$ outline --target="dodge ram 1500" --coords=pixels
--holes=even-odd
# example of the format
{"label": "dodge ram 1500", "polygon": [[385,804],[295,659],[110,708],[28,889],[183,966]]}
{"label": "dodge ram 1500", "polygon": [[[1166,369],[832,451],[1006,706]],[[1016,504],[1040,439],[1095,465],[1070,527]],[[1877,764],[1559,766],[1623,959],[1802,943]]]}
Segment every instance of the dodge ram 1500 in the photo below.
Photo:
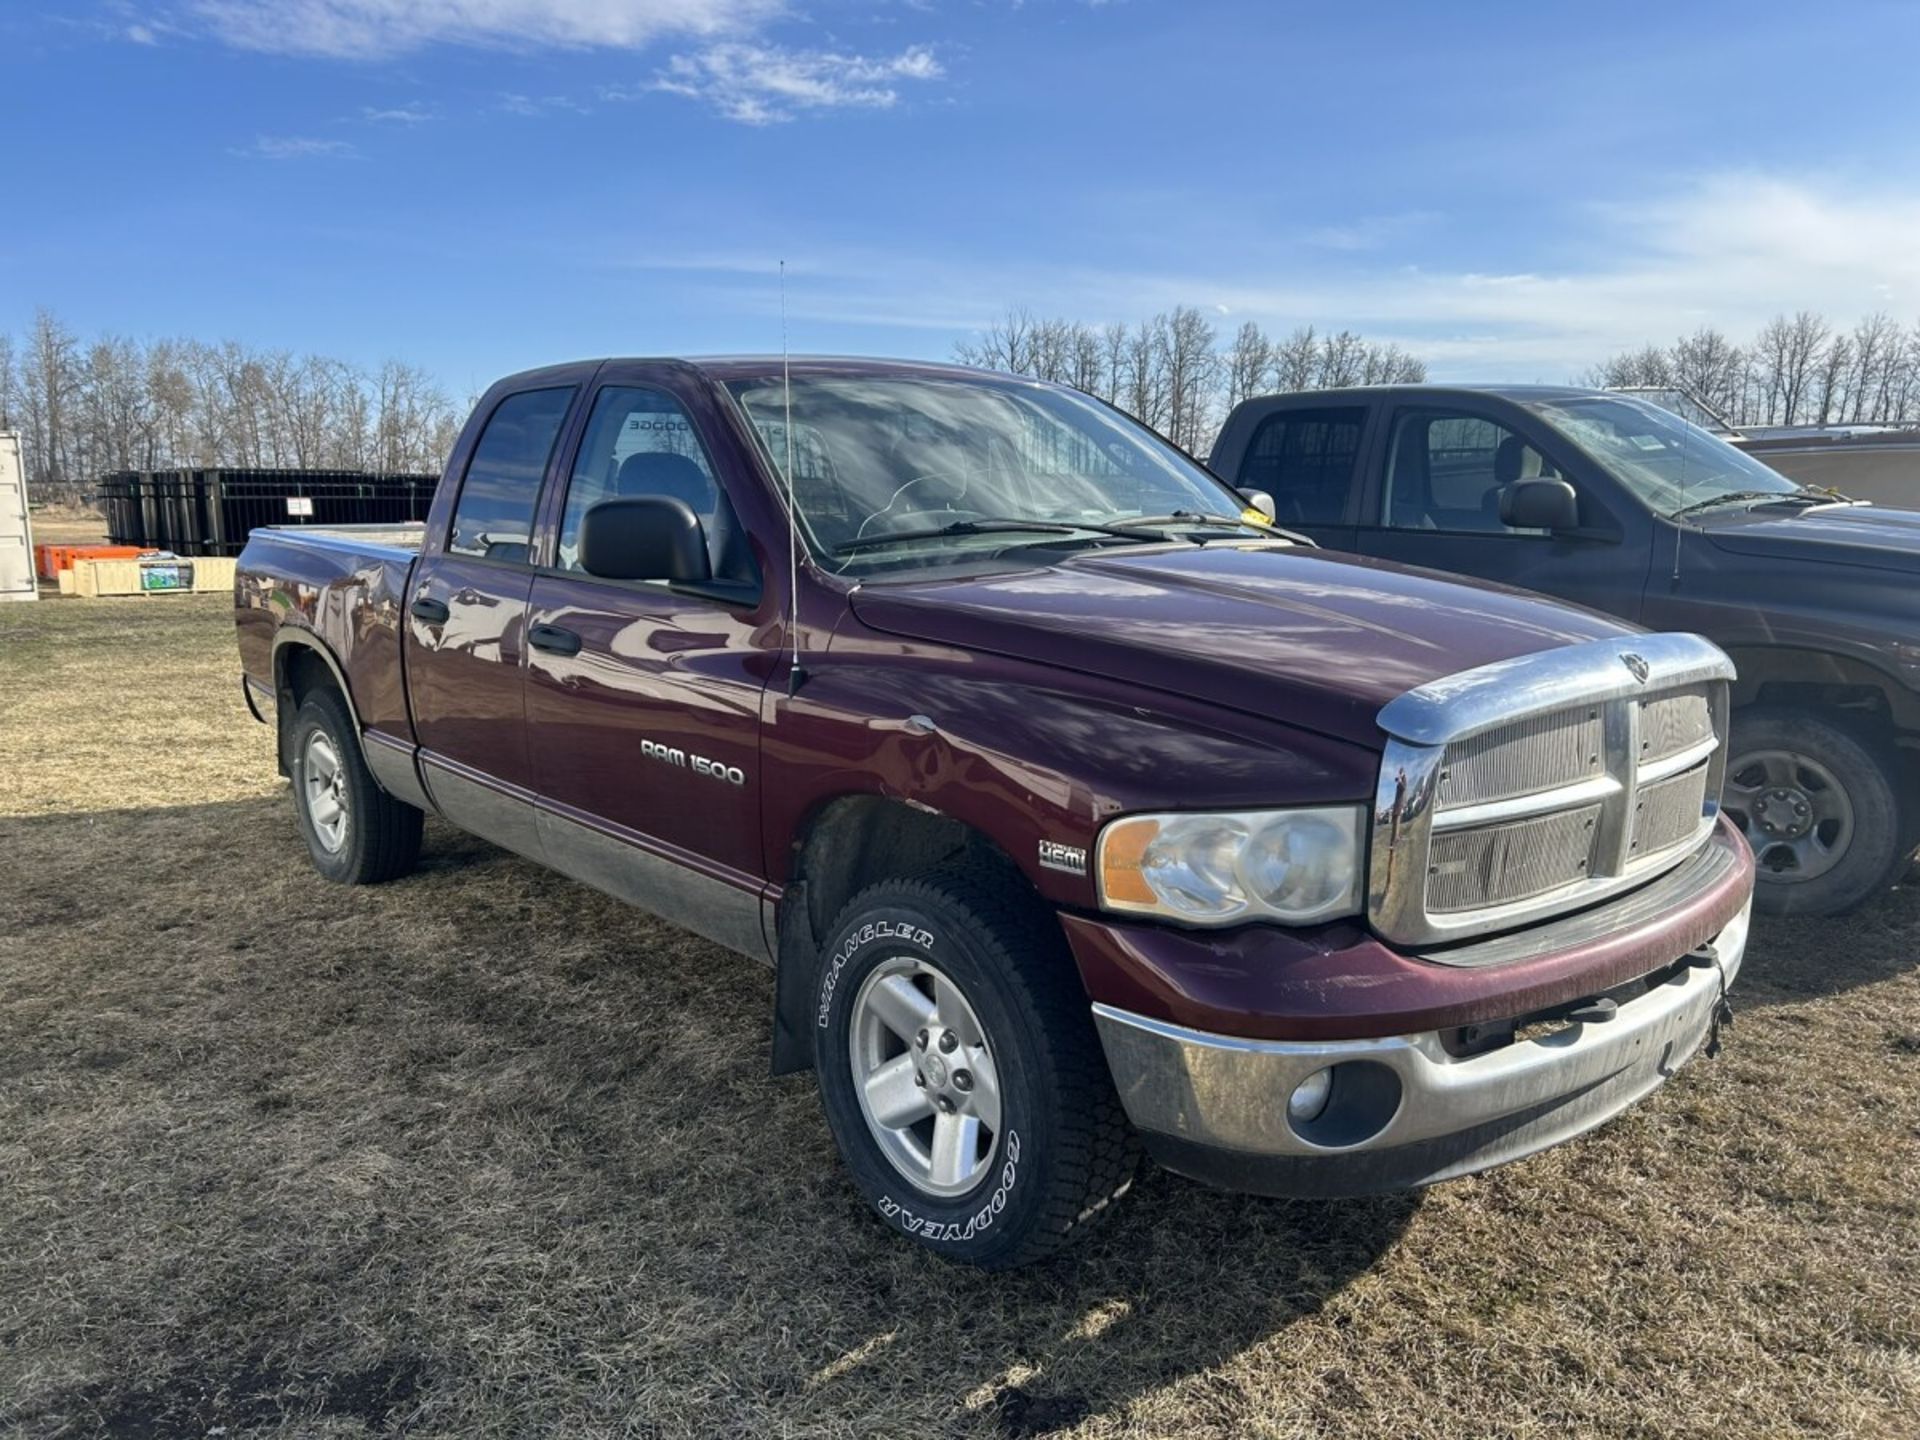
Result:
{"label": "dodge ram 1500", "polygon": [[1116,411],[1065,388],[938,365],[822,359],[582,362],[514,375],[486,393],[458,440],[425,527],[389,533],[262,528],[241,556],[235,597],[245,696],[277,738],[305,845],[321,875],[347,884],[394,880],[414,865],[427,812],[776,967],[773,1068],[815,1070],[828,1123],[855,1182],[887,1224],[948,1257],[1007,1266],[1047,1253],[1125,1190],[1141,1144],[1165,1166],[1214,1184],[1263,1193],[1329,1196],[1422,1185],[1520,1158],[1600,1124],[1664,1082],[1716,1033],[1747,938],[1753,857],[1719,807],[1732,665],[1700,637],[1654,633],[1516,592],[1325,552],[1271,527],[1244,497]]}

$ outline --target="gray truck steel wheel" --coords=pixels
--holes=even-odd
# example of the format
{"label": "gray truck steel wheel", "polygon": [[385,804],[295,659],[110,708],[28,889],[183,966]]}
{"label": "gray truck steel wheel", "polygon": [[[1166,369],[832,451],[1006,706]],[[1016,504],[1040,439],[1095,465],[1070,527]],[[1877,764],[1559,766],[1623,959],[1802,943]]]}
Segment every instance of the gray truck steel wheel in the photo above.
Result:
{"label": "gray truck steel wheel", "polygon": [[971,1189],[992,1166],[1000,1148],[1001,1112],[998,1078],[987,1034],[959,986],[939,969],[909,954],[885,958],[868,976],[856,998],[849,1032],[851,1064],[862,1113],[883,1155],[906,1178],[931,1195],[960,1195]]}
{"label": "gray truck steel wheel", "polygon": [[1735,714],[1722,799],[1723,809],[1742,829],[1756,857],[1756,907],[1768,914],[1835,915],[1855,906],[1890,882],[1900,854],[1901,826],[1892,759],[1865,736],[1817,711],[1757,706]]}

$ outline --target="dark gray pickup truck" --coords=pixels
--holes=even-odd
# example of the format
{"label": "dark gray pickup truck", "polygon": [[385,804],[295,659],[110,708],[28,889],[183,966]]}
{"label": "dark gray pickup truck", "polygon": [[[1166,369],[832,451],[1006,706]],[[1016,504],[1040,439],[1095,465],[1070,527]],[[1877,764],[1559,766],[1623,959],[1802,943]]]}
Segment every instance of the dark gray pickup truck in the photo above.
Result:
{"label": "dark gray pickup truck", "polygon": [[1270,496],[1278,523],[1333,548],[1537,590],[1657,629],[1699,632],[1716,642],[1738,666],[1724,806],[1745,832],[1760,864],[1755,906],[1771,913],[1837,914],[1892,883],[1914,848],[1920,801],[1912,759],[1920,732],[1920,514],[1880,508],[1799,484],[1659,406],[1624,395],[1568,388],[1410,386],[1277,395],[1246,400],[1232,412],[1211,455],[1211,468],[1229,483]]}

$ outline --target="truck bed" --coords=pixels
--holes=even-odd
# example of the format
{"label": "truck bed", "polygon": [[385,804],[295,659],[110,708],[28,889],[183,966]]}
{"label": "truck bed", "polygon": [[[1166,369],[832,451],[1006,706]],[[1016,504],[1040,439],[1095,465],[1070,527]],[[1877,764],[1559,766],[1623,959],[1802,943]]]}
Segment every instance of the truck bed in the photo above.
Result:
{"label": "truck bed", "polygon": [[363,729],[410,748],[413,734],[405,693],[402,646],[408,580],[424,540],[424,525],[297,525],[255,528],[237,562],[234,599],[245,680],[256,703],[270,706],[291,644],[318,651],[337,673]]}
{"label": "truck bed", "polygon": [[408,556],[417,555],[423,544],[425,529],[424,523],[406,523],[397,525],[377,524],[314,525],[282,525],[258,527],[250,534],[250,540],[263,534],[322,542],[337,541],[347,548],[357,551],[379,549],[401,552]]}

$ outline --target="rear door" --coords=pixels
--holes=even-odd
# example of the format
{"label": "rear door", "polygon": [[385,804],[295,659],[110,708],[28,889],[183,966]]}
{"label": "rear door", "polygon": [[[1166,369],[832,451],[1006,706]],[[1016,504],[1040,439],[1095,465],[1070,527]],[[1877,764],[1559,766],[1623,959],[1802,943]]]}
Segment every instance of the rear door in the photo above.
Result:
{"label": "rear door", "polygon": [[[1623,535],[1610,517],[1602,520],[1597,499],[1562,441],[1520,414],[1452,403],[1395,405],[1387,421],[1354,547],[1365,554],[1526,588],[1635,620],[1641,608],[1646,556],[1623,542]],[[1560,478],[1574,486],[1581,506],[1582,530],[1563,534],[1506,526],[1499,517],[1499,494],[1509,484],[1529,478]]]}
{"label": "rear door", "polygon": [[1278,409],[1259,421],[1245,448],[1235,486],[1264,491],[1274,499],[1278,525],[1303,533],[1330,549],[1353,549],[1361,486],[1357,482],[1368,413],[1364,405]]}
{"label": "rear door", "polygon": [[[760,698],[775,657],[763,641],[777,618],[762,606],[758,573],[728,489],[751,480],[716,461],[728,456],[710,390],[680,367],[633,366],[603,371],[569,474],[545,565],[532,581],[527,716],[544,852],[555,867],[729,946],[765,957],[759,897],[765,885],[760,823]],[[583,515],[601,499],[665,496],[688,503],[705,526],[715,583],[699,588],[597,578],[581,570],[576,549]]]}
{"label": "rear door", "polygon": [[541,488],[575,392],[574,387],[558,386],[509,393],[496,402],[471,451],[444,534],[429,534],[409,608],[408,680],[423,777],[431,797],[450,822],[530,856],[541,856],[532,807],[534,781],[527,744],[524,699],[528,600],[533,581],[531,546]]}

